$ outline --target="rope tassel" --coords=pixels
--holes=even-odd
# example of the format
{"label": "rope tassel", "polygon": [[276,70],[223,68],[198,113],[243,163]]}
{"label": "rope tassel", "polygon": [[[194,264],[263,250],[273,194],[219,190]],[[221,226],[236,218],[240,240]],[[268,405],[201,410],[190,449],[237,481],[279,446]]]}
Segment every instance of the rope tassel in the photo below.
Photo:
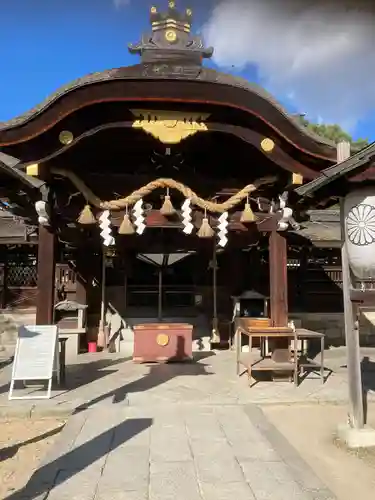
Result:
{"label": "rope tassel", "polygon": [[160,213],[164,216],[170,216],[175,214],[177,212],[176,211],[171,201],[171,199],[169,193],[169,187],[167,190],[167,193],[164,199],[164,202],[160,210]]}
{"label": "rope tassel", "polygon": [[119,228],[118,233],[122,235],[131,235],[135,233],[135,229],[132,223],[128,214],[129,213],[125,213],[123,220]]}
{"label": "rope tassel", "polygon": [[214,236],[215,232],[211,226],[210,225],[207,217],[205,213],[205,217],[203,218],[201,226],[198,232],[197,231],[197,236],[200,238],[211,238]]}
{"label": "rope tassel", "polygon": [[257,220],[257,218],[252,210],[248,197],[247,199],[247,203],[246,201],[244,209],[241,215],[240,222],[243,223],[249,223],[253,222]]}
{"label": "rope tassel", "polygon": [[86,204],[82,211],[81,212],[77,220],[78,223],[82,225],[92,225],[96,223],[97,222],[89,204]]}

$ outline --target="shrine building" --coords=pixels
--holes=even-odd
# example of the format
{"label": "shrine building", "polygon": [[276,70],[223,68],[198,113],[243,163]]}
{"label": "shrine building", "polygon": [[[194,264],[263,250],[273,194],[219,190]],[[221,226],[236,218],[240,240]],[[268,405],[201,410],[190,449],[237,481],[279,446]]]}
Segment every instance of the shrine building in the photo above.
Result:
{"label": "shrine building", "polygon": [[[50,324],[56,321],[56,304],[67,298],[86,307],[79,342],[81,349],[96,337],[104,320],[110,331],[121,328],[123,340],[131,342],[130,332],[137,324],[190,323],[194,328],[194,349],[230,344],[233,315],[239,314],[267,322],[271,326],[286,327],[291,320],[305,327],[324,331],[333,341],[341,336],[342,306],[340,252],[341,241],[337,195],[320,185],[322,177],[340,172],[340,186],[373,177],[373,146],[348,157],[344,176],[336,145],[312,133],[262,88],[246,80],[208,68],[205,63],[215,52],[192,32],[192,10],[180,11],[172,1],[165,12],[151,7],[149,32],[143,35],[140,42],[128,45],[136,64],[87,75],[63,87],[27,113],[0,125],[0,173],[1,177],[0,256],[2,279],[2,309],[35,311],[37,324]],[[122,324],[114,327],[114,318]]]}

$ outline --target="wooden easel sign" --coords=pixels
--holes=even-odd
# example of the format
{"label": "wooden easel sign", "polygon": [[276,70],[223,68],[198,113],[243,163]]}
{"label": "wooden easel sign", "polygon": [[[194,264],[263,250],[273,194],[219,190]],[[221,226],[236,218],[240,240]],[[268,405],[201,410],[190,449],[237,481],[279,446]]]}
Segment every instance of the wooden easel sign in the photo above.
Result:
{"label": "wooden easel sign", "polygon": [[[13,365],[12,376],[8,400],[45,399],[51,398],[52,382],[54,371],[59,378],[59,361],[58,328],[56,325],[32,325],[30,326],[22,326],[19,328]],[[15,381],[27,382],[28,381],[46,381],[48,385],[46,394],[34,395],[30,394],[25,396],[13,396]]]}

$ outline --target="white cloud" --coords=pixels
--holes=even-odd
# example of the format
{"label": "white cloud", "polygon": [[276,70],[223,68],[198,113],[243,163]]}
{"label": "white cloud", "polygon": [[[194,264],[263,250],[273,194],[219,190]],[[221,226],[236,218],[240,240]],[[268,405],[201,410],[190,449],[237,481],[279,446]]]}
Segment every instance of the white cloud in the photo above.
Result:
{"label": "white cloud", "polygon": [[363,0],[357,0],[355,9],[344,0],[336,3],[328,0],[296,0],[221,0],[211,13],[210,19],[203,29],[207,44],[215,46],[214,60],[220,67],[244,67],[249,64],[255,64],[266,88],[280,98],[289,98],[297,109],[312,119],[322,118],[326,123],[338,123],[349,130],[353,130],[357,122],[375,107],[375,32],[373,12],[360,10]]}
{"label": "white cloud", "polygon": [[121,9],[121,8],[129,5],[130,4],[130,0],[113,0],[113,3],[116,9]]}

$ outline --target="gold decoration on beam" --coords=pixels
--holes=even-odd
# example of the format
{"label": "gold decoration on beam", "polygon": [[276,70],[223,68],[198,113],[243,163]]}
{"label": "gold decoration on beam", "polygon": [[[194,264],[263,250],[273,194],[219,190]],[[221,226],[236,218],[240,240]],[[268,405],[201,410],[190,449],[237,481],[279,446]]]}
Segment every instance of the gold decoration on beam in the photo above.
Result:
{"label": "gold decoration on beam", "polygon": [[74,139],[73,133],[72,132],[67,130],[63,130],[59,135],[59,139],[60,143],[64,145],[68,145],[72,143]]}
{"label": "gold decoration on beam", "polygon": [[78,223],[82,225],[92,225],[96,223],[97,222],[89,204],[86,204],[82,211],[81,212],[77,220]]}
{"label": "gold decoration on beam", "polygon": [[175,30],[173,29],[168,29],[165,33],[165,37],[168,42],[171,43],[175,43],[177,40],[177,34]]}
{"label": "gold decoration on beam", "polygon": [[103,210],[119,211],[124,209],[128,206],[134,205],[136,202],[145,197],[157,189],[164,188],[168,188],[177,190],[186,198],[190,199],[192,204],[206,211],[214,213],[222,213],[230,210],[239,204],[261,186],[274,183],[278,178],[273,176],[261,178],[256,181],[252,184],[247,185],[224,202],[219,203],[203,199],[187,186],[173,179],[167,178],[160,178],[145,185],[124,198],[107,201],[103,201],[93,193],[79,177],[74,172],[64,169],[52,168],[51,173],[62,176],[69,179],[73,184],[93,206]]}
{"label": "gold decoration on beam", "polygon": [[26,167],[26,173],[27,175],[37,177],[39,174],[39,164],[31,164]]}
{"label": "gold decoration on beam", "polygon": [[292,178],[292,184],[295,185],[302,185],[303,183],[303,176],[301,174],[297,173],[293,173]]}
{"label": "gold decoration on beam", "polygon": [[264,138],[261,142],[261,148],[266,152],[272,152],[275,146],[275,144],[273,140],[269,138]]}
{"label": "gold decoration on beam", "polygon": [[142,129],[164,144],[177,144],[188,137],[200,132],[204,132],[208,130],[207,125],[202,122],[210,116],[207,114],[191,113],[187,114],[180,112],[136,110],[131,111],[137,118],[133,124],[133,128]]}

